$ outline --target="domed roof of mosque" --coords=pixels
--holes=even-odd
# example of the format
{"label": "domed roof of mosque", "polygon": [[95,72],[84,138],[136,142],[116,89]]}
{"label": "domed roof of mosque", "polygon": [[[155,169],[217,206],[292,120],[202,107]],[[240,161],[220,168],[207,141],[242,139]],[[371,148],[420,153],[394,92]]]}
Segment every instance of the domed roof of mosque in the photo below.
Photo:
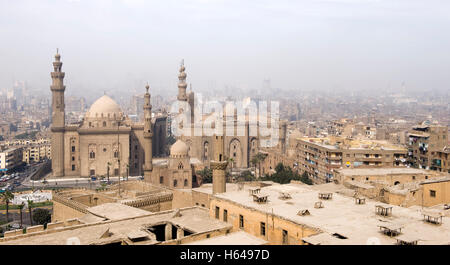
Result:
{"label": "domed roof of mosque", "polygon": [[171,146],[170,151],[170,155],[173,156],[187,156],[188,154],[189,148],[187,144],[183,141],[179,139]]}
{"label": "domed roof of mosque", "polygon": [[89,110],[86,114],[86,117],[93,118],[104,117],[108,117],[108,114],[111,118],[112,117],[116,116],[117,117],[121,116],[123,112],[120,106],[113,99],[106,95],[104,95],[101,97],[92,104]]}

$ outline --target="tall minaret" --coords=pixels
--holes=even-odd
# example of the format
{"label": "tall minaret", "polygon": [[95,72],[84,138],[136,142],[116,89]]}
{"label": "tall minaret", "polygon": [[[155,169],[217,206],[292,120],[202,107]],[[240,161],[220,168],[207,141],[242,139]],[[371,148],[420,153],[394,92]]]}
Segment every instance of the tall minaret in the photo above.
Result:
{"label": "tall minaret", "polygon": [[64,142],[65,120],[65,110],[64,95],[65,87],[63,81],[65,74],[64,72],[61,72],[62,64],[60,60],[60,56],[57,49],[55,57],[55,61],[53,62],[54,72],[51,72],[52,83],[51,87],[52,97],[52,118],[51,131],[52,133],[51,138],[52,160],[52,168],[53,176],[58,177],[64,176]]}
{"label": "tall minaret", "polygon": [[283,120],[282,122],[281,120],[281,125],[279,137],[279,146],[281,153],[283,153],[284,154],[286,150],[286,145],[287,127],[287,122]]}
{"label": "tall minaret", "polygon": [[177,99],[180,101],[187,101],[186,88],[187,88],[186,77],[187,76],[185,72],[184,60],[182,60],[181,65],[179,72],[180,72],[178,76],[179,80],[178,87],[178,94]]}
{"label": "tall minaret", "polygon": [[224,156],[224,141],[223,136],[219,136],[215,135],[214,138],[214,160],[210,164],[213,171],[213,194],[220,193],[226,193],[226,179],[225,170],[227,166],[228,162]]}
{"label": "tall minaret", "polygon": [[149,86],[147,83],[146,88],[146,92],[144,96],[144,151],[145,155],[144,172],[144,177],[147,181],[151,179],[152,169],[153,169],[152,160],[152,138],[153,134],[152,130],[151,113],[152,106],[150,103],[150,99]]}

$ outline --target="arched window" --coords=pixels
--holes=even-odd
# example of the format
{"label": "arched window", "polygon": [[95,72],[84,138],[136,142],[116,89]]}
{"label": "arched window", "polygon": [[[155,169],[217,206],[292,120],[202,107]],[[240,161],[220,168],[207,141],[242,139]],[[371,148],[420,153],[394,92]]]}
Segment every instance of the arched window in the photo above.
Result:
{"label": "arched window", "polygon": [[401,184],[399,183],[401,182],[397,181],[393,184],[396,185]]}
{"label": "arched window", "polygon": [[173,182],[173,186],[176,187],[177,186],[177,182],[176,178]]}
{"label": "arched window", "polygon": [[203,153],[204,160],[208,159],[209,155],[209,144],[210,143],[206,142],[204,144],[204,155]]}
{"label": "arched window", "polygon": [[178,169],[183,169],[184,167],[182,163],[180,162],[178,166]]}
{"label": "arched window", "polygon": [[92,159],[95,159],[95,152],[93,151],[91,151],[89,156],[91,160]]}
{"label": "arched window", "polygon": [[114,158],[118,158],[118,151],[116,151],[118,150],[114,151]]}
{"label": "arched window", "polygon": [[186,178],[184,181],[184,185],[185,187],[188,186],[188,180]]}
{"label": "arched window", "polygon": [[106,121],[103,121],[103,127],[106,127]]}

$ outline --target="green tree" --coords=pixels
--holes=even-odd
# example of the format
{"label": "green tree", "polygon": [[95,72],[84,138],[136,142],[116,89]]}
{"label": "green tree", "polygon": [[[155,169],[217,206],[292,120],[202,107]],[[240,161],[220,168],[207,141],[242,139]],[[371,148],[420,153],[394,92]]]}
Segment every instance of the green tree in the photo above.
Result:
{"label": "green tree", "polygon": [[301,181],[306,184],[311,185],[313,185],[313,182],[312,181],[308,176],[307,172],[305,170],[301,176],[300,182]]}
{"label": "green tree", "polygon": [[107,162],[107,181],[109,185],[110,179],[110,177],[109,179],[110,175],[110,169],[111,163],[109,162]]}
{"label": "green tree", "polygon": [[212,183],[212,170],[209,168],[205,167],[205,168],[197,172],[197,175],[200,175],[202,180],[202,183]]}
{"label": "green tree", "polygon": [[267,175],[263,177],[263,180],[267,180],[276,182],[282,184],[290,183],[291,180],[297,180],[301,181],[306,184],[311,185],[312,185],[312,181],[308,178],[307,174],[304,174],[301,176],[296,172],[292,170],[289,166],[287,167],[280,163],[275,167],[275,171],[276,172],[271,175]]}
{"label": "green tree", "polygon": [[23,214],[22,209],[23,209],[25,205],[23,202],[19,205],[18,206],[18,207],[20,215],[20,226],[22,229],[23,223]]}
{"label": "green tree", "polygon": [[44,225],[45,228],[48,222],[49,224],[51,221],[51,215],[49,210],[48,209],[38,208],[34,210],[33,211],[33,221],[38,224],[40,225]]}
{"label": "green tree", "polygon": [[258,153],[254,156],[253,157],[250,162],[256,167],[257,165],[258,167],[258,173],[259,171],[258,177],[260,176],[259,173],[260,175],[261,167],[261,162],[265,160],[266,157],[267,156],[261,153]]}
{"label": "green tree", "polygon": [[234,162],[235,162],[234,158],[230,157],[229,159],[230,163],[229,163],[231,167],[232,170],[234,167]]}
{"label": "green tree", "polygon": [[239,177],[237,178],[241,181],[252,181],[256,180],[255,176],[252,175],[251,171],[247,170],[246,170],[242,172],[241,172]]}
{"label": "green tree", "polygon": [[31,200],[27,200],[27,202],[29,213],[31,227],[33,225],[32,212],[33,205],[33,201]]}
{"label": "green tree", "polygon": [[6,221],[8,224],[9,220],[9,203],[14,199],[14,195],[9,191],[4,191],[6,192],[1,193],[1,198],[4,203],[5,203],[6,207]]}

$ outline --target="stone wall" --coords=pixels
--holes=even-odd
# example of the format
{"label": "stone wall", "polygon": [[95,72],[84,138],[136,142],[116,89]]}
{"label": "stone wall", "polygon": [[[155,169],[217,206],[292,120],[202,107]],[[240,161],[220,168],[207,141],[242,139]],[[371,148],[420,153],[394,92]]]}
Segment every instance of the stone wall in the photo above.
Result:
{"label": "stone wall", "polygon": [[[300,244],[304,244],[301,238],[317,234],[321,232],[319,229],[296,223],[280,216],[264,213],[251,208],[242,206],[230,201],[213,197],[211,198],[210,213],[211,218],[215,218],[216,205],[219,209],[219,219],[224,221],[224,210],[227,210],[227,222],[232,224],[234,231],[242,230],[252,235],[263,239],[267,241],[272,245],[279,245],[283,244],[283,230],[288,232],[288,244],[293,245]],[[265,223],[265,236],[261,234],[261,222]],[[243,216],[244,222],[244,227],[240,229],[240,216]]]}
{"label": "stone wall", "polygon": [[193,191],[191,190],[174,189],[172,190],[173,194],[172,209],[176,209],[193,206]]}
{"label": "stone wall", "polygon": [[61,196],[54,194],[53,195],[53,205],[52,222],[60,221],[64,221],[68,219],[81,217],[82,216],[88,213],[89,212],[85,209],[89,207],[75,201],[69,200]]}

